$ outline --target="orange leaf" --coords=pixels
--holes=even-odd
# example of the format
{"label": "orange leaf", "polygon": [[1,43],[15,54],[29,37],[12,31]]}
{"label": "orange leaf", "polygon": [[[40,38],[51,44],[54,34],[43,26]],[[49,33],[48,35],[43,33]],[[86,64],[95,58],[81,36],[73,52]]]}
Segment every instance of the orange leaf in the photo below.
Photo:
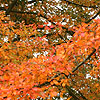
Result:
{"label": "orange leaf", "polygon": [[68,100],[69,100],[73,97],[72,96],[67,99]]}

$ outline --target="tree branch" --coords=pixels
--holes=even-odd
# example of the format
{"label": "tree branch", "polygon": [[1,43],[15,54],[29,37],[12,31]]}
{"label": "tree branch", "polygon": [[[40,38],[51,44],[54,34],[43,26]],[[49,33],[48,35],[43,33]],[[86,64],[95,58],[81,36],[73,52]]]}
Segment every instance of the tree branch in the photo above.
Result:
{"label": "tree branch", "polygon": [[57,73],[56,75],[52,77],[50,81],[48,81],[45,82],[41,84],[33,86],[33,88],[36,87],[42,88],[41,87],[50,85],[50,82],[52,82],[54,79],[55,78],[61,75],[61,73]]}
{"label": "tree branch", "polygon": [[[76,93],[77,92],[71,89],[71,87],[69,87],[68,85],[65,85],[65,88],[68,90],[70,96],[72,96],[74,98],[74,100],[80,100],[79,97],[77,96],[78,93]],[[52,86],[56,86],[58,89],[59,87],[64,88],[61,86],[60,85],[56,85],[56,84],[53,85]],[[74,93],[75,92],[75,93]],[[76,93],[76,94],[75,93]]]}
{"label": "tree branch", "polygon": [[82,60],[84,61],[78,64],[80,65],[77,65],[75,69],[71,71],[73,72],[71,73],[73,73],[82,65],[96,52],[96,50],[95,48],[91,54],[87,56],[85,60]]}
{"label": "tree branch", "polygon": [[78,91],[82,98],[85,100],[89,100],[87,99],[86,99],[85,95],[84,97],[83,94],[79,91]]}
{"label": "tree branch", "polygon": [[69,4],[72,4],[77,6],[80,7],[92,8],[96,9],[94,8],[98,8],[98,6],[86,6],[81,4],[81,5],[67,0],[63,0],[65,1]]}
{"label": "tree branch", "polygon": [[67,43],[65,39],[59,34],[58,34],[60,38],[65,42],[63,43]]}
{"label": "tree branch", "polygon": [[68,90],[70,95],[76,100],[80,100],[73,92],[71,88],[70,87],[66,85],[67,90]]}
{"label": "tree branch", "polygon": [[9,7],[6,12],[6,15],[8,15],[14,6],[17,2],[17,0],[14,0],[11,4],[10,6],[9,4]]}
{"label": "tree branch", "polygon": [[[28,1],[28,4],[31,4],[38,1],[36,0],[31,0],[33,1]],[[37,0],[40,1],[44,1],[42,0]]]}
{"label": "tree branch", "polygon": [[97,14],[87,21],[84,23],[89,23],[90,21],[94,19],[100,14],[100,9]]}

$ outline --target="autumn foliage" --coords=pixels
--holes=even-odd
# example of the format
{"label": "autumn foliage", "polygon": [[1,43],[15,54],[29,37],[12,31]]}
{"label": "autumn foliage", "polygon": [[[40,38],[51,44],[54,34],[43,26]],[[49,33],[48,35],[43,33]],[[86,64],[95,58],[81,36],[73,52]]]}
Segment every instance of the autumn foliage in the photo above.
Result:
{"label": "autumn foliage", "polygon": [[[17,14],[22,18],[17,24],[17,17],[14,18],[13,11],[9,12],[10,16],[7,16],[7,12],[0,11],[0,100],[27,100],[38,99],[40,98],[45,100],[46,99],[54,100],[59,97],[62,98],[66,97],[69,100],[99,100],[100,98],[100,61],[100,19],[94,19],[94,18],[89,21],[85,21],[84,17],[78,24],[76,19],[73,23],[73,21],[69,15],[70,23],[70,27],[74,22],[74,26],[68,28],[69,24],[65,25],[65,26],[60,23],[61,22],[56,19],[60,16],[53,16],[56,22],[55,24],[50,17],[46,19],[52,23],[49,26],[47,22],[36,21],[36,16],[31,15],[27,15],[26,18],[28,17],[27,22],[25,22],[25,14]],[[35,14],[42,17],[44,17],[43,11],[41,8],[40,13]],[[95,2],[92,6],[89,2],[89,7],[98,7],[94,6],[99,2]],[[30,22],[30,17],[34,18],[36,22]],[[68,34],[71,35],[71,39],[66,38]],[[23,11],[27,9],[24,6],[22,10]],[[62,2],[62,6],[65,2],[65,0]],[[45,7],[46,0],[43,5]],[[36,7],[40,5],[38,2]],[[21,9],[19,5],[17,9]],[[12,10],[16,10],[15,6]],[[43,30],[44,31],[38,31],[38,29]],[[75,0],[75,5],[78,2]],[[81,7],[83,2],[80,2]],[[36,8],[32,9],[33,12]],[[5,1],[5,5],[6,3],[8,1]],[[89,9],[88,13],[91,11]],[[74,13],[73,17],[76,15]],[[6,9],[8,8],[4,6]],[[78,7],[75,8],[79,9]],[[69,0],[71,2],[68,5],[72,2]]]}

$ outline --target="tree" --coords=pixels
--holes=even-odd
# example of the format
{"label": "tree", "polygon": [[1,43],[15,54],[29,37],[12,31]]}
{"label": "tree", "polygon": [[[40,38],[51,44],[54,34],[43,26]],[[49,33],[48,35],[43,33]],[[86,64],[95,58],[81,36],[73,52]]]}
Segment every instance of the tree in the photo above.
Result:
{"label": "tree", "polygon": [[[93,99],[99,100],[100,96],[100,87],[99,89],[100,82],[99,78],[100,78],[99,72],[100,68],[100,36],[99,31],[100,33],[100,19],[94,19],[100,14],[99,5],[100,1],[96,0],[88,0],[90,1],[82,0],[83,1],[77,0],[60,0],[57,2],[50,0],[30,0],[32,1],[24,0],[6,0],[4,1],[0,1],[0,43],[0,99],[3,100],[18,100],[16,99],[22,100],[43,99],[55,99],[60,97],[62,98],[66,97],[69,100],[95,100]],[[71,35],[71,39],[68,38],[69,35]],[[39,56],[35,57],[36,53]],[[62,24],[65,22],[66,26]]]}

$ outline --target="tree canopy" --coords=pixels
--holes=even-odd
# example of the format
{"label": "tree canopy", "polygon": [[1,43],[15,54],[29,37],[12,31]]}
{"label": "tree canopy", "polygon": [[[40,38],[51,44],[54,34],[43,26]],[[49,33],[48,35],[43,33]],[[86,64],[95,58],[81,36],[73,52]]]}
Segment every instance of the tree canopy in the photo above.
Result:
{"label": "tree canopy", "polygon": [[96,19],[100,14],[100,0],[57,0],[59,1],[51,0],[1,0],[0,3],[0,100],[31,100],[35,99],[42,100],[47,100],[49,99],[54,100],[62,98],[69,100],[95,100],[93,99],[100,100],[100,72],[99,74],[100,68],[100,19]]}

